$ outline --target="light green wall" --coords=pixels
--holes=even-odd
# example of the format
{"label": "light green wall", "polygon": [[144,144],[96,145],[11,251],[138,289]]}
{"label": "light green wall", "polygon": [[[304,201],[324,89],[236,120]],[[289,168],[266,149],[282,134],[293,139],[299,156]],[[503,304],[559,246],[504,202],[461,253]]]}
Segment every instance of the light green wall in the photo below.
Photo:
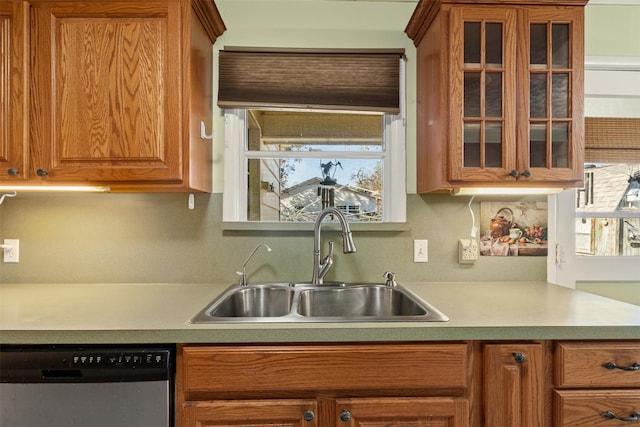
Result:
{"label": "light green wall", "polygon": [[590,56],[623,56],[640,57],[639,32],[638,28],[640,21],[640,5],[616,5],[588,4],[585,10],[585,55]]}
{"label": "light green wall", "polygon": [[[0,282],[233,282],[244,258],[257,243],[266,242],[274,248],[274,252],[258,254],[249,267],[250,280],[309,280],[312,261],[312,232],[235,232],[221,230],[221,216],[224,124],[221,111],[215,110],[215,122],[218,135],[214,143],[214,195],[196,195],[196,208],[188,211],[186,194],[77,194],[69,195],[21,194],[0,206],[0,238],[19,238],[21,243],[21,263],[0,265]],[[215,45],[215,50],[225,45],[304,47],[405,47],[407,55],[408,122],[407,133],[408,193],[415,193],[415,50],[403,30],[416,4],[405,2],[328,1],[297,0],[216,0],[228,30]],[[546,257],[482,258],[474,265],[458,265],[457,260],[457,239],[466,237],[471,223],[466,199],[443,195],[421,196],[410,194],[408,198],[408,230],[399,232],[354,232],[359,253],[352,255],[337,254],[335,268],[327,279],[377,281],[385,270],[396,271],[399,281],[518,280],[546,280]],[[429,240],[429,263],[417,264],[412,263],[412,241],[417,238]]]}
{"label": "light green wall", "polygon": [[[248,266],[249,280],[310,280],[312,269],[313,231],[289,232],[224,231],[221,227],[221,194],[196,195],[195,210],[188,210],[186,194],[88,194],[52,195],[24,193],[0,206],[2,220],[0,238],[20,238],[20,264],[0,264],[0,282],[203,282],[234,283],[243,261],[256,244],[266,241],[274,250],[270,253],[260,251]],[[466,197],[410,195],[408,199],[409,229],[404,231],[353,232],[358,253],[346,256],[337,248],[334,269],[326,279],[352,281],[380,281],[385,270],[396,271],[399,281],[546,280],[546,257],[483,257],[473,266],[457,265],[457,240],[469,233],[470,219]],[[412,260],[412,242],[416,237],[429,239],[429,263],[416,265]],[[341,238],[337,232],[325,232],[322,240],[333,239],[339,244]],[[477,215],[480,207],[473,205]]]}

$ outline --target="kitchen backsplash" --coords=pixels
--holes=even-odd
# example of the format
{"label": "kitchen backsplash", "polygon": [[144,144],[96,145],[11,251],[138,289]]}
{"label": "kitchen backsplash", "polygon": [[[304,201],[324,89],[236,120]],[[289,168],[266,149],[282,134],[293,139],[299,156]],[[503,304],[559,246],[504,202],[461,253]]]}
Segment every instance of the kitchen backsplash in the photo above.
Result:
{"label": "kitchen backsplash", "polygon": [[[0,264],[0,283],[25,282],[173,282],[203,282],[234,283],[245,258],[258,243],[267,242],[274,251],[257,254],[247,267],[249,281],[310,280],[312,269],[313,231],[223,231],[221,220],[222,194],[199,194],[195,196],[195,210],[187,209],[187,194],[21,194],[0,206],[0,237],[20,239],[20,264]],[[468,237],[471,224],[467,198],[444,195],[419,196],[410,194],[407,201],[408,227],[400,231],[354,231],[358,252],[349,256],[336,249],[334,268],[326,279],[380,281],[386,270],[396,272],[399,282],[434,281],[459,281],[546,280],[546,257],[482,257],[473,265],[458,264],[458,239]],[[428,239],[428,263],[413,263],[413,239]],[[339,233],[323,232],[323,241],[340,240]],[[473,203],[474,210],[479,211],[478,201]]]}

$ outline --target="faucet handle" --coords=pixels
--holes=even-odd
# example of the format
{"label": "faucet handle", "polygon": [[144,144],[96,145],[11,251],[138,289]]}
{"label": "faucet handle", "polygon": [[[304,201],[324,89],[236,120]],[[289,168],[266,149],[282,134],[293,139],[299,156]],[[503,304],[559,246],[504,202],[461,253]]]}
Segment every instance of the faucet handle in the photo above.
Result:
{"label": "faucet handle", "polygon": [[244,286],[246,285],[246,276],[245,272],[237,271],[236,272],[236,273],[239,277],[239,285]]}
{"label": "faucet handle", "polygon": [[394,287],[398,284],[397,283],[395,279],[395,273],[387,271],[382,275],[387,279],[386,284],[387,286]]}
{"label": "faucet handle", "polygon": [[333,241],[329,241],[328,244],[329,248],[328,253],[324,259],[323,258],[323,263],[325,262],[333,256],[334,243]]}

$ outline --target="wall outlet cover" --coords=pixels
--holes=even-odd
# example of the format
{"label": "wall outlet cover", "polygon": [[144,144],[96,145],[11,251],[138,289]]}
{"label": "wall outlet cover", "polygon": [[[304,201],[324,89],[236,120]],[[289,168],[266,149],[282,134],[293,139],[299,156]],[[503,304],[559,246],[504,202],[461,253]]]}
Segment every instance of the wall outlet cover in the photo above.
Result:
{"label": "wall outlet cover", "polygon": [[459,250],[459,260],[458,260],[460,264],[473,264],[478,259],[479,253],[478,243],[474,240],[470,239],[460,239],[458,244]]}

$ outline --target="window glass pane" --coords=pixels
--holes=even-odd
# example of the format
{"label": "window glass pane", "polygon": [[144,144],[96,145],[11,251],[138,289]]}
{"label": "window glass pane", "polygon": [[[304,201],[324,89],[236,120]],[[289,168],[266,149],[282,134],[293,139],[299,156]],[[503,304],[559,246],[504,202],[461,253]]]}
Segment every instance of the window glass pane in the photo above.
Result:
{"label": "window glass pane", "polygon": [[480,22],[464,22],[464,62],[466,67],[475,66],[479,66],[481,61],[481,26]]}
{"label": "window glass pane", "polygon": [[[279,221],[300,221],[313,222],[322,209],[331,206],[335,206],[348,214],[348,220],[354,222],[373,221],[381,221],[382,212],[381,207],[382,181],[382,162],[378,160],[335,159],[324,161],[319,161],[315,159],[288,159],[281,162],[282,168],[282,191],[279,198]],[[329,164],[333,165],[328,169]]]}
{"label": "window glass pane", "polygon": [[547,124],[530,124],[530,167],[547,167],[547,155],[546,151],[547,143]]}
{"label": "window glass pane", "polygon": [[585,187],[576,191],[576,254],[590,256],[640,256],[640,164],[599,164],[585,164]]}
{"label": "window glass pane", "polygon": [[530,29],[530,64],[531,68],[547,68],[547,24],[531,24]]}
{"label": "window glass pane", "polygon": [[502,106],[502,73],[486,73],[485,78],[485,115],[488,117],[503,117]]}
{"label": "window glass pane", "polygon": [[547,118],[547,77],[546,73],[535,73],[530,75],[530,118]]}
{"label": "window glass pane", "polygon": [[266,221],[281,222],[294,221],[313,222],[322,209],[332,206],[343,210],[351,221],[382,221],[383,157],[385,153],[383,141],[384,116],[361,114],[249,110],[247,114],[248,137],[246,158],[247,164],[247,219],[251,221]]}
{"label": "window glass pane", "polygon": [[552,54],[553,68],[569,68],[569,24],[552,24]]}
{"label": "window glass pane", "polygon": [[557,118],[565,118],[569,117],[569,73],[554,73],[552,76],[552,117]]}
{"label": "window glass pane", "polygon": [[486,56],[485,60],[487,68],[496,68],[502,66],[502,53],[503,49],[502,42],[502,23],[486,23]]}
{"label": "window glass pane", "polygon": [[485,167],[502,167],[502,123],[489,122],[485,124]]}
{"label": "window glass pane", "polygon": [[464,167],[480,167],[480,123],[474,122],[472,123],[464,123],[464,146],[463,144]]}
{"label": "window glass pane", "polygon": [[473,72],[464,72],[464,117],[480,117],[481,100],[480,91],[481,73]]}
{"label": "window glass pane", "polygon": [[567,168],[569,165],[568,141],[569,137],[569,123],[556,123],[552,125],[552,167],[557,168]]}

